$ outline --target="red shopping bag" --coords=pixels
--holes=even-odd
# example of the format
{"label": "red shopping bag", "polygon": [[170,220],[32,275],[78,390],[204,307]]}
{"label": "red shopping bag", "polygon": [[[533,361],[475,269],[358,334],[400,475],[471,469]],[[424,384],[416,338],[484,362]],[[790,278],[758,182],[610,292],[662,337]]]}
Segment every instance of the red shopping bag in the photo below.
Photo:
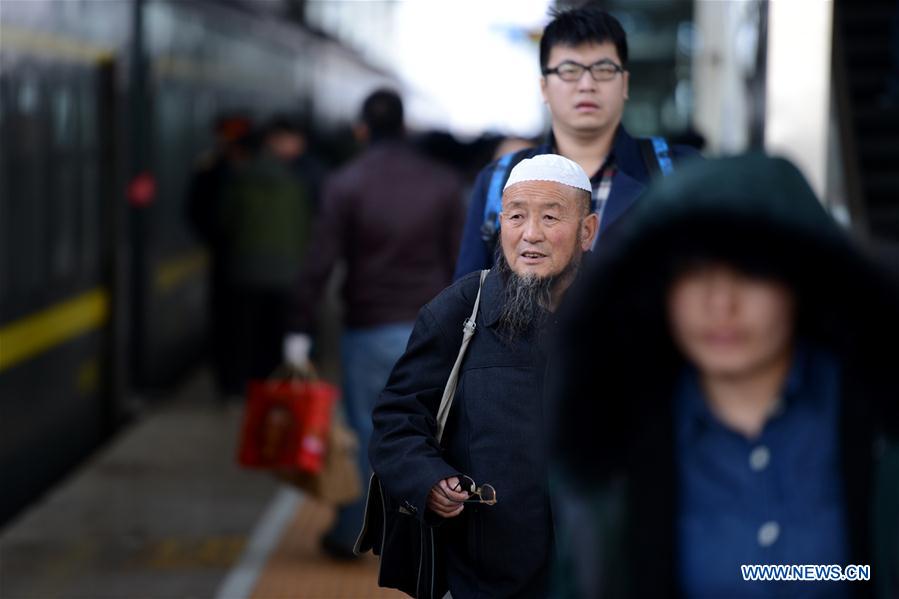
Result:
{"label": "red shopping bag", "polygon": [[287,468],[309,473],[319,473],[322,469],[326,455],[333,408],[339,394],[337,388],[323,381],[291,377],[249,382],[241,440],[238,460],[241,465],[251,468],[280,469]]}

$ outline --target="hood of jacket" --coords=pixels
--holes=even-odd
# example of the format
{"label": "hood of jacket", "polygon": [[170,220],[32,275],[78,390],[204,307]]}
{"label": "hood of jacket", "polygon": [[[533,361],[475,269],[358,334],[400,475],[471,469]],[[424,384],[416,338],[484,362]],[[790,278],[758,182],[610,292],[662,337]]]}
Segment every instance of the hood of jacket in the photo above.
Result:
{"label": "hood of jacket", "polygon": [[798,169],[787,160],[756,153],[742,156],[689,163],[669,177],[658,180],[602,244],[568,296],[561,316],[563,341],[559,359],[562,375],[553,377],[558,408],[557,446],[566,460],[584,468],[601,467],[606,454],[611,465],[626,449],[636,421],[666,413],[671,384],[684,364],[670,337],[665,305],[669,284],[683,266],[697,260],[723,261],[747,273],[780,280],[792,287],[797,299],[797,337],[827,347],[871,376],[887,378],[899,329],[899,296],[895,283],[827,213]]}

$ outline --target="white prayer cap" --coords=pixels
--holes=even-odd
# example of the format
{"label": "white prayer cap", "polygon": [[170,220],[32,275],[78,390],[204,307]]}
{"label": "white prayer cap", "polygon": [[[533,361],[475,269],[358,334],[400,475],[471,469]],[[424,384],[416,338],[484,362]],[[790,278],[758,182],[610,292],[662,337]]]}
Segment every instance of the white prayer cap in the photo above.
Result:
{"label": "white prayer cap", "polygon": [[512,169],[503,191],[516,183],[527,181],[550,181],[559,183],[592,193],[592,189],[589,178],[581,167],[573,161],[560,155],[554,154],[541,154],[529,159],[522,160]]}

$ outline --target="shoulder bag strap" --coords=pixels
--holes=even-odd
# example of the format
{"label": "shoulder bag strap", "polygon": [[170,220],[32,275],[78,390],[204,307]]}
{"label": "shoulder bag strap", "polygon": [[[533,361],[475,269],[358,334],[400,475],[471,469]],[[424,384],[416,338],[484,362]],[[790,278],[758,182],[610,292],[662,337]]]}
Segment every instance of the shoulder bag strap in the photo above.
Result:
{"label": "shoulder bag strap", "polygon": [[470,317],[463,322],[463,337],[459,352],[448,379],[443,393],[437,415],[437,437],[438,444],[441,440],[457,386],[460,368],[468,346],[476,328],[476,319],[483,283],[489,270],[481,270],[478,293],[476,297]]}

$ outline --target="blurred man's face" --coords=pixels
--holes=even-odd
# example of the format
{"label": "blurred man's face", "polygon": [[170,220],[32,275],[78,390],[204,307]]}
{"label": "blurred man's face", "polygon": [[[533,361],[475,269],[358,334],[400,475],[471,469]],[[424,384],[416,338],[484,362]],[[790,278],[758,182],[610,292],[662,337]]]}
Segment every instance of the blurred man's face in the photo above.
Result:
{"label": "blurred man's face", "polygon": [[[553,128],[580,137],[599,134],[617,127],[621,119],[628,94],[628,71],[621,72],[609,81],[595,81],[586,69],[578,81],[563,81],[557,74],[548,74],[541,79],[541,90],[552,116]],[[621,61],[613,43],[606,42],[601,44],[587,43],[576,46],[556,45],[550,51],[546,67],[555,68],[566,61],[572,61],[588,67],[606,58],[621,67]]]}
{"label": "blurred man's face", "polygon": [[669,321],[675,341],[686,356],[705,377],[743,378],[765,370],[790,356],[794,327],[794,296],[788,287],[772,280],[755,278],[741,273],[721,262],[694,267],[677,277],[669,289],[667,301]]}
{"label": "blurred man's face", "polygon": [[503,206],[500,231],[502,250],[511,271],[521,277],[545,278],[563,274],[571,263],[575,263],[583,252],[589,249],[596,230],[595,215],[588,212],[586,191],[551,181],[524,181],[511,186],[503,193]]}
{"label": "blurred man's face", "polygon": [[303,137],[297,134],[286,132],[278,132],[270,135],[267,141],[268,146],[272,154],[278,159],[284,161],[290,161],[298,157],[305,151],[305,141]]}

